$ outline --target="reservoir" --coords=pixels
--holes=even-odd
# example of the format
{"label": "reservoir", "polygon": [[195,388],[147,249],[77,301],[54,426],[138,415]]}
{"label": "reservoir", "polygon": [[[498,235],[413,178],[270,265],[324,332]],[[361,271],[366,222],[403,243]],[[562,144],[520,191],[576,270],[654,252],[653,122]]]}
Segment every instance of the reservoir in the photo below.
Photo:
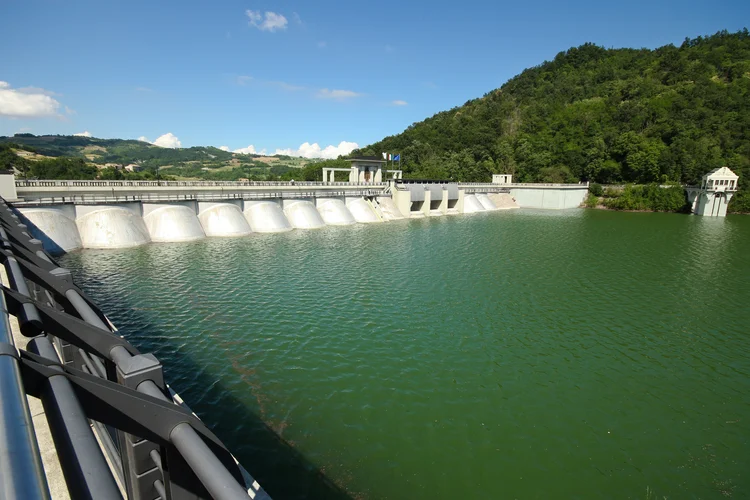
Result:
{"label": "reservoir", "polygon": [[570,210],[520,210],[449,216],[231,238],[210,238],[188,243],[163,243],[122,250],[82,250],[59,259],[134,345],[154,354],[164,363],[166,378],[274,498],[725,498],[750,497],[750,217],[711,218],[671,214]]}

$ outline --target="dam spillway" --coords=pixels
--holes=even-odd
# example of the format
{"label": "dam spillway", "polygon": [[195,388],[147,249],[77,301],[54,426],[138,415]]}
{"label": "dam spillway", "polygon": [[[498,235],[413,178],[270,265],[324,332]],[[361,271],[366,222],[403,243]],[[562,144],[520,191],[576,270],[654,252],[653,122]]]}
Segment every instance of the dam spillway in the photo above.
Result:
{"label": "dam spillway", "polygon": [[330,225],[349,225],[354,224],[357,222],[345,203],[344,201],[338,198],[318,198],[316,201],[316,207],[325,224]]}
{"label": "dam spillway", "polygon": [[363,223],[372,223],[383,222],[373,208],[371,202],[362,198],[351,198],[347,200],[347,205],[346,205],[351,212],[356,222]]}
{"label": "dam spillway", "polygon": [[361,183],[311,182],[289,183],[270,182],[126,181],[17,181],[11,186],[0,186],[28,221],[48,252],[58,254],[82,248],[126,248],[154,242],[185,242],[210,237],[240,237],[258,233],[279,233],[294,230],[318,229],[327,226],[380,223],[415,218],[483,212],[522,207],[543,208],[572,208],[580,205],[587,192],[587,185],[558,185],[462,183],[443,181],[403,181],[393,182]]}
{"label": "dam spillway", "polygon": [[245,203],[245,209],[243,213],[250,226],[251,231],[259,233],[275,233],[291,231],[293,228],[287,219],[281,207],[278,203],[271,201],[251,201]]}
{"label": "dam spillway", "polygon": [[228,203],[217,203],[199,204],[200,211],[198,218],[207,236],[214,237],[230,237],[247,235],[251,233],[251,229],[249,224],[239,206]]}
{"label": "dam spillway", "polygon": [[482,212],[486,210],[485,206],[480,202],[476,195],[472,194],[468,195],[464,198],[464,213],[471,213]]}
{"label": "dam spillway", "polygon": [[484,208],[486,210],[497,210],[497,206],[493,202],[486,193],[477,193],[475,196],[479,202]]}
{"label": "dam spillway", "polygon": [[[28,208],[23,210],[23,215],[30,223],[31,235],[43,242],[44,248],[51,253],[58,254],[70,252],[84,247],[76,224],[74,207],[70,205],[52,208]],[[55,235],[53,239],[47,235]]]}
{"label": "dam spillway", "polygon": [[[115,206],[95,206],[93,207],[85,207],[86,211],[78,215],[76,223],[82,244],[84,248],[108,249],[125,248],[143,245],[151,241],[150,234],[142,217],[132,209]],[[52,238],[57,241],[56,232]]]}
{"label": "dam spillway", "polygon": [[320,214],[310,200],[302,199],[295,199],[293,200],[284,200],[284,213],[294,229],[316,229],[326,226]]}
{"label": "dam spillway", "polygon": [[198,240],[206,237],[204,230],[193,209],[190,207],[182,205],[168,205],[158,206],[153,206],[151,210],[144,214],[144,221],[153,242],[177,242]]}

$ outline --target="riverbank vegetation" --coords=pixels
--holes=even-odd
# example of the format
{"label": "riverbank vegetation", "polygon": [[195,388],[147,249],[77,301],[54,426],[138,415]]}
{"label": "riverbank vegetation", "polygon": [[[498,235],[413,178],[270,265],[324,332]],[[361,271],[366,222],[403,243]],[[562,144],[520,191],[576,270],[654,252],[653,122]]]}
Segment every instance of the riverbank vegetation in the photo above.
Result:
{"label": "riverbank vegetation", "polygon": [[627,185],[621,188],[609,188],[603,189],[601,185],[593,184],[589,187],[589,194],[585,202],[585,206],[592,208],[600,207],[614,210],[631,211],[681,212],[688,213],[689,209],[684,188],[678,184],[664,186],[656,183],[642,185]]}

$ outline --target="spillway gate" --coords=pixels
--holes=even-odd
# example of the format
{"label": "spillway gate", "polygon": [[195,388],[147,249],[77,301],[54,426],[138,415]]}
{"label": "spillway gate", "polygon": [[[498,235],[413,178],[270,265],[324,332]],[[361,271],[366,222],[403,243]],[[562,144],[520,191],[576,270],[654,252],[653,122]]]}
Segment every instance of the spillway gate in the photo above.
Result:
{"label": "spillway gate", "polygon": [[[74,284],[70,273],[43,251],[41,241],[32,238],[14,210],[0,197],[0,255],[3,262],[0,304],[0,432],[5,442],[0,443],[0,479],[7,498],[31,499],[50,498],[50,482],[63,482],[69,498],[188,499],[269,499],[268,495],[220,441],[166,384],[161,365],[154,355],[141,353],[114,327],[91,299]],[[27,396],[40,399],[53,443],[41,443],[36,434]],[[54,446],[63,477],[53,477],[43,464],[40,449]],[[30,339],[24,349],[17,348],[20,338]],[[14,332],[9,316],[17,318],[18,330]]]}

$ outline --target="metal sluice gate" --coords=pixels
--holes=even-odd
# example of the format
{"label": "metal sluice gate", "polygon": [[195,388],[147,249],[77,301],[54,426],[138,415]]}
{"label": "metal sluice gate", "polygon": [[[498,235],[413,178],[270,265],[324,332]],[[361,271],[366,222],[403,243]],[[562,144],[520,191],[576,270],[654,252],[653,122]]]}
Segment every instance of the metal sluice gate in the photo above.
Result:
{"label": "metal sluice gate", "polygon": [[[8,281],[0,296],[0,499],[22,499],[51,498],[26,396],[40,398],[70,498],[154,500],[221,499],[267,499],[271,498],[239,464],[223,444],[176,396],[165,383],[160,362],[151,354],[142,354],[122,337],[95,304],[73,282],[70,272],[59,265],[43,251],[41,241],[34,239],[13,209],[0,197],[0,254]],[[17,318],[21,334],[30,339],[25,350],[15,347],[8,314]]]}

